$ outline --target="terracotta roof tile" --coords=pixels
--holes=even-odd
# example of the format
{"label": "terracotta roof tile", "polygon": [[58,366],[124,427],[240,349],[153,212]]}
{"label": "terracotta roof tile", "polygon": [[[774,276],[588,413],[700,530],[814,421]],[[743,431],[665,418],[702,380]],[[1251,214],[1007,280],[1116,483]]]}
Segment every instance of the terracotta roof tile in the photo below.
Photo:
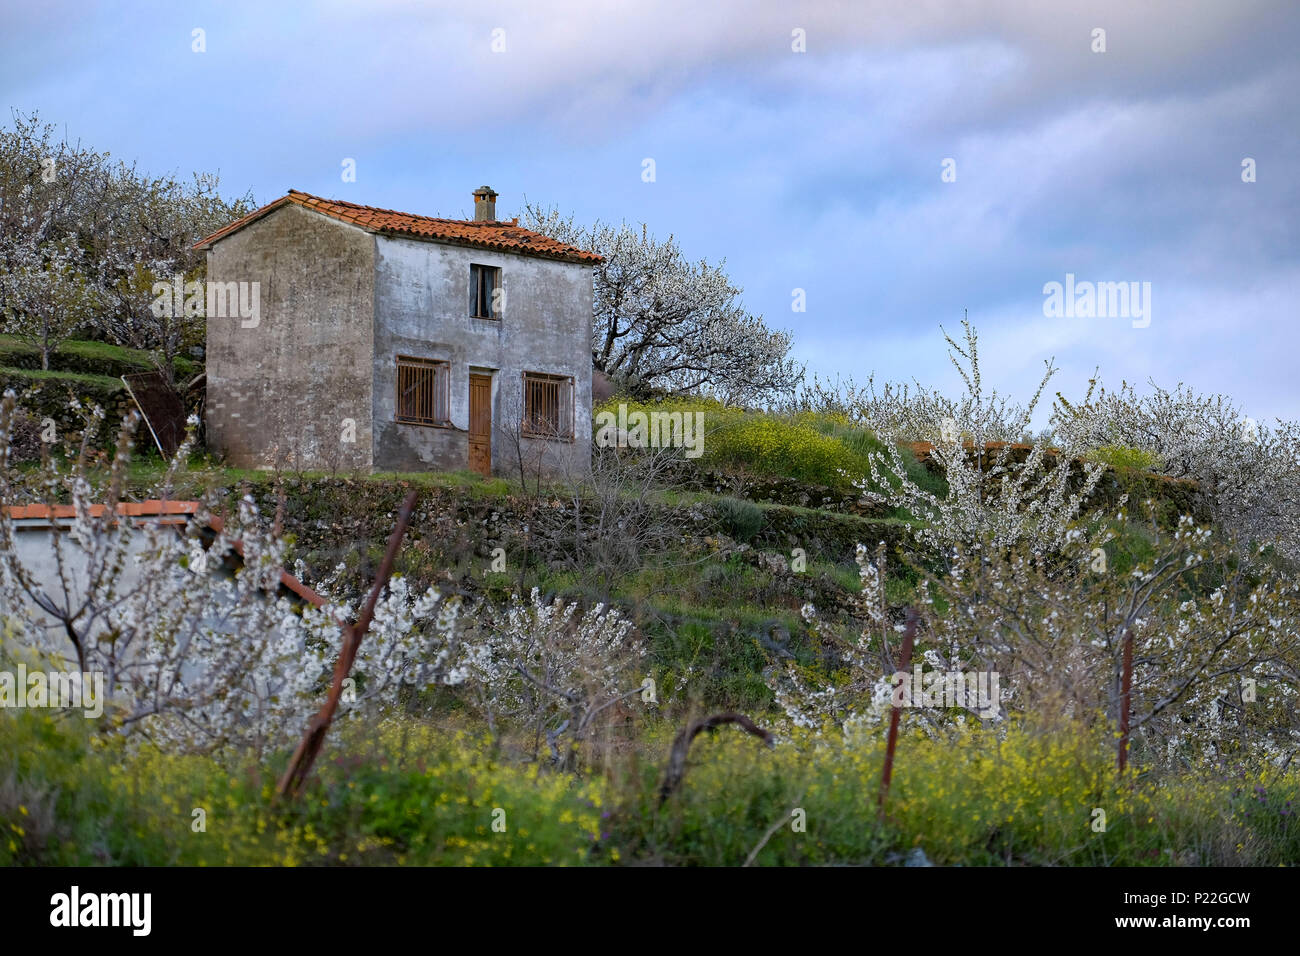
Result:
{"label": "terracotta roof tile", "polygon": [[598,264],[603,257],[519,226],[517,218],[510,221],[471,221],[428,217],[318,197],[291,189],[289,194],[268,204],[194,244],[194,249],[208,249],[214,243],[286,204],[293,203],[376,233],[458,244],[586,264]]}
{"label": "terracotta roof tile", "polygon": [[[183,515],[196,513],[200,504],[196,501],[155,500],[140,502],[120,502],[116,507],[117,514],[128,517],[151,517],[169,515]],[[10,519],[37,519],[73,517],[76,509],[71,505],[57,505],[52,509],[44,504],[11,505],[6,510]],[[90,505],[91,517],[101,517],[107,508],[101,504]]]}

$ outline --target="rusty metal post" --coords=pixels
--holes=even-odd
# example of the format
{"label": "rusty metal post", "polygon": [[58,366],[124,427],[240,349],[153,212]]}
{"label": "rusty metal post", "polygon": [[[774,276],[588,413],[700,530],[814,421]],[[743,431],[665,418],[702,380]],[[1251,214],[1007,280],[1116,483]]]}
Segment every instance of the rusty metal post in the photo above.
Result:
{"label": "rusty metal post", "polygon": [[1133,637],[1130,629],[1125,627],[1122,655],[1122,680],[1119,723],[1120,738],[1118,748],[1118,771],[1122,774],[1126,768],[1129,742],[1133,655]]}
{"label": "rusty metal post", "polygon": [[317,757],[326,733],[336,713],[344,682],[351,670],[360,644],[371,622],[377,601],[391,574],[393,564],[418,497],[418,490],[412,490],[407,496],[399,512],[396,525],[390,537],[387,548],[368,598],[356,622],[343,628],[343,641],[334,672],[331,690],[320,710],[311,720],[277,787],[277,794],[282,797],[292,797],[299,791]]}
{"label": "rusty metal post", "polygon": [[[892,709],[878,801],[882,813],[892,778],[892,772],[901,713],[901,708],[895,704]],[[904,635],[899,662],[896,666],[896,671],[905,672],[910,665],[918,616],[914,607],[909,607],[906,615]]]}

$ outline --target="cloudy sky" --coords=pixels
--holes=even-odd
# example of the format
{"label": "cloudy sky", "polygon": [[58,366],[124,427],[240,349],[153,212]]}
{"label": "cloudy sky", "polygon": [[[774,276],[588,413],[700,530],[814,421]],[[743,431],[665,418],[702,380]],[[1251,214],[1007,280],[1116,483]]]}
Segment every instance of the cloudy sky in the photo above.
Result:
{"label": "cloudy sky", "polygon": [[[471,189],[486,182],[500,192],[499,215],[513,215],[525,197],[590,219],[645,221],[657,235],[674,234],[691,258],[725,259],[749,309],[794,334],[795,352],[814,372],[955,386],[939,328],[957,329],[965,309],[981,333],[985,382],[1027,399],[1050,356],[1061,369],[1052,388],[1080,395],[1095,365],[1106,382],[1183,383],[1236,397],[1255,418],[1300,418],[1297,306],[1300,296],[1300,5],[1294,0],[911,0],[795,3],[764,0],[368,2],[0,2],[0,89],[5,109],[36,110],[80,141],[156,172],[219,171],[228,190],[268,201],[290,189],[423,214],[471,216]],[[1151,283],[1149,325],[1120,316],[1046,316],[1044,284],[1075,281]],[[793,289],[805,289],[806,312],[792,311]],[[356,160],[356,182],[341,181],[346,159]],[[1243,182],[1243,161],[1253,160],[1255,182]],[[645,159],[654,160],[654,182],[643,181]]]}

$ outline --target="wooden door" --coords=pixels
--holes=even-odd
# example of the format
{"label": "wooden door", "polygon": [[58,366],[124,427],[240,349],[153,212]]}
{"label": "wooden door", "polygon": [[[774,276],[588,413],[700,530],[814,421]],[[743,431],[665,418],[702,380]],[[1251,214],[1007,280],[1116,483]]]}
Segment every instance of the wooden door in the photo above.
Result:
{"label": "wooden door", "polygon": [[491,436],[492,424],[491,401],[491,375],[470,374],[469,410],[469,468],[486,476],[491,476]]}

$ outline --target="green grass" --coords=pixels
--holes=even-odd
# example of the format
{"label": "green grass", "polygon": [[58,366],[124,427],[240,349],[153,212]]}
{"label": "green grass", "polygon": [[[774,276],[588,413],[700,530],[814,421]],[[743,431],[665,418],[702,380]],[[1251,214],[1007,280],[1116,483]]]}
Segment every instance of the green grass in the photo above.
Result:
{"label": "green grass", "polygon": [[[499,761],[467,733],[421,725],[379,724],[360,733],[339,724],[305,793],[289,806],[273,802],[273,778],[287,755],[278,754],[261,764],[244,759],[229,765],[207,757],[169,755],[147,746],[130,753],[109,737],[93,737],[82,720],[59,720],[44,713],[0,714],[0,865],[441,865],[582,864],[592,861],[601,828],[602,783],[540,772],[538,767]],[[491,829],[499,810],[505,831]]]}
{"label": "green grass", "polygon": [[696,739],[681,784],[661,807],[657,795],[674,726],[643,715],[636,734],[601,764],[567,775],[524,762],[511,738],[499,751],[463,729],[454,715],[439,723],[407,717],[336,724],[304,792],[292,802],[274,802],[273,785],[288,755],[277,752],[260,761],[165,754],[147,746],[128,751],[113,734],[97,735],[83,721],[29,711],[0,713],[0,865],[742,865],[898,865],[918,850],[939,865],[1275,866],[1300,864],[1300,830],[1290,809],[1300,797],[1296,776],[1116,775],[1111,748],[1088,727],[1008,728],[1004,734],[972,729],[951,740],[931,739],[905,721],[884,816],[876,811],[884,736],[878,727],[849,740],[797,732],[771,749],[729,727]]}
{"label": "green grass", "polygon": [[118,391],[124,389],[124,383],[118,378],[97,374],[35,369],[17,368],[0,366],[0,378],[30,380],[34,382],[46,382],[91,385],[111,391]]}
{"label": "green grass", "polygon": [[[205,487],[236,487],[243,483],[268,486],[279,480],[304,487],[312,482],[327,480],[345,480],[376,484],[403,483],[424,488],[457,489],[475,497],[492,498],[518,494],[518,485],[501,476],[489,478],[468,470],[444,472],[380,472],[369,474],[346,472],[333,473],[322,470],[299,470],[276,472],[270,469],[235,468],[221,465],[205,453],[196,453],[188,462],[188,472],[197,477],[201,475]],[[130,475],[133,484],[145,486],[160,480],[166,472],[167,464],[155,455],[152,459],[132,460]],[[544,486],[542,491],[568,493],[569,489],[561,485]]]}
{"label": "green grass", "polygon": [[823,560],[810,560],[806,571],[812,575],[823,575],[842,588],[845,592],[857,592],[861,586],[859,569],[856,564],[837,563]]}
{"label": "green grass", "polygon": [[[501,476],[487,477],[467,469],[447,472],[378,472],[368,476],[359,476],[376,481],[404,481],[418,486],[460,489],[480,497],[496,497],[519,493],[518,485]],[[304,473],[304,477],[321,477],[324,473]],[[543,489],[553,491],[559,486],[547,486],[544,482]]]}
{"label": "green grass", "polygon": [[[337,473],[316,470],[275,472],[269,469],[234,468],[221,465],[204,452],[196,452],[176,475],[175,498],[217,489],[237,489],[245,485],[268,488],[282,480],[290,487],[306,489],[314,482],[333,480],[355,481],[379,486],[400,483],[426,488],[455,489],[473,498],[492,499],[518,493],[518,487],[503,477],[488,478],[471,471],[435,472],[387,472],[371,474]],[[170,464],[161,457],[151,442],[143,445],[137,442],[136,454],[128,465],[128,485],[133,494],[145,493],[163,479]],[[104,478],[104,471],[93,471],[92,476]],[[38,465],[29,464],[22,467],[30,470]]]}
{"label": "green grass", "polygon": [[[51,371],[82,371],[91,366],[100,367],[99,374],[118,375],[150,370],[156,367],[150,353],[93,340],[69,340],[62,343],[50,357]],[[0,367],[39,368],[40,349],[14,335],[0,335]],[[178,356],[174,363],[178,377],[188,379],[202,371],[202,363]]]}
{"label": "green grass", "polygon": [[[620,818],[629,856],[645,852],[671,864],[738,865],[750,856],[764,865],[898,864],[917,848],[940,865],[1275,865],[1300,863],[1300,828],[1294,825],[1285,801],[1300,795],[1300,780],[1235,780],[1203,774],[1140,780],[1115,774],[1111,749],[1087,729],[1064,727],[1038,732],[1012,726],[1002,740],[994,732],[968,731],[951,741],[935,740],[905,725],[884,818],[874,812],[885,736],[880,728],[842,744],[817,745],[809,735],[796,734],[791,744],[770,751],[733,731],[702,739],[691,752],[691,767],[678,794],[656,815],[648,799],[637,807],[641,813]],[[646,795],[652,777],[647,769],[636,792]],[[1105,830],[1093,829],[1099,808],[1105,813]],[[769,841],[759,849],[761,836],[774,826]],[[802,831],[791,825],[802,810]]]}

